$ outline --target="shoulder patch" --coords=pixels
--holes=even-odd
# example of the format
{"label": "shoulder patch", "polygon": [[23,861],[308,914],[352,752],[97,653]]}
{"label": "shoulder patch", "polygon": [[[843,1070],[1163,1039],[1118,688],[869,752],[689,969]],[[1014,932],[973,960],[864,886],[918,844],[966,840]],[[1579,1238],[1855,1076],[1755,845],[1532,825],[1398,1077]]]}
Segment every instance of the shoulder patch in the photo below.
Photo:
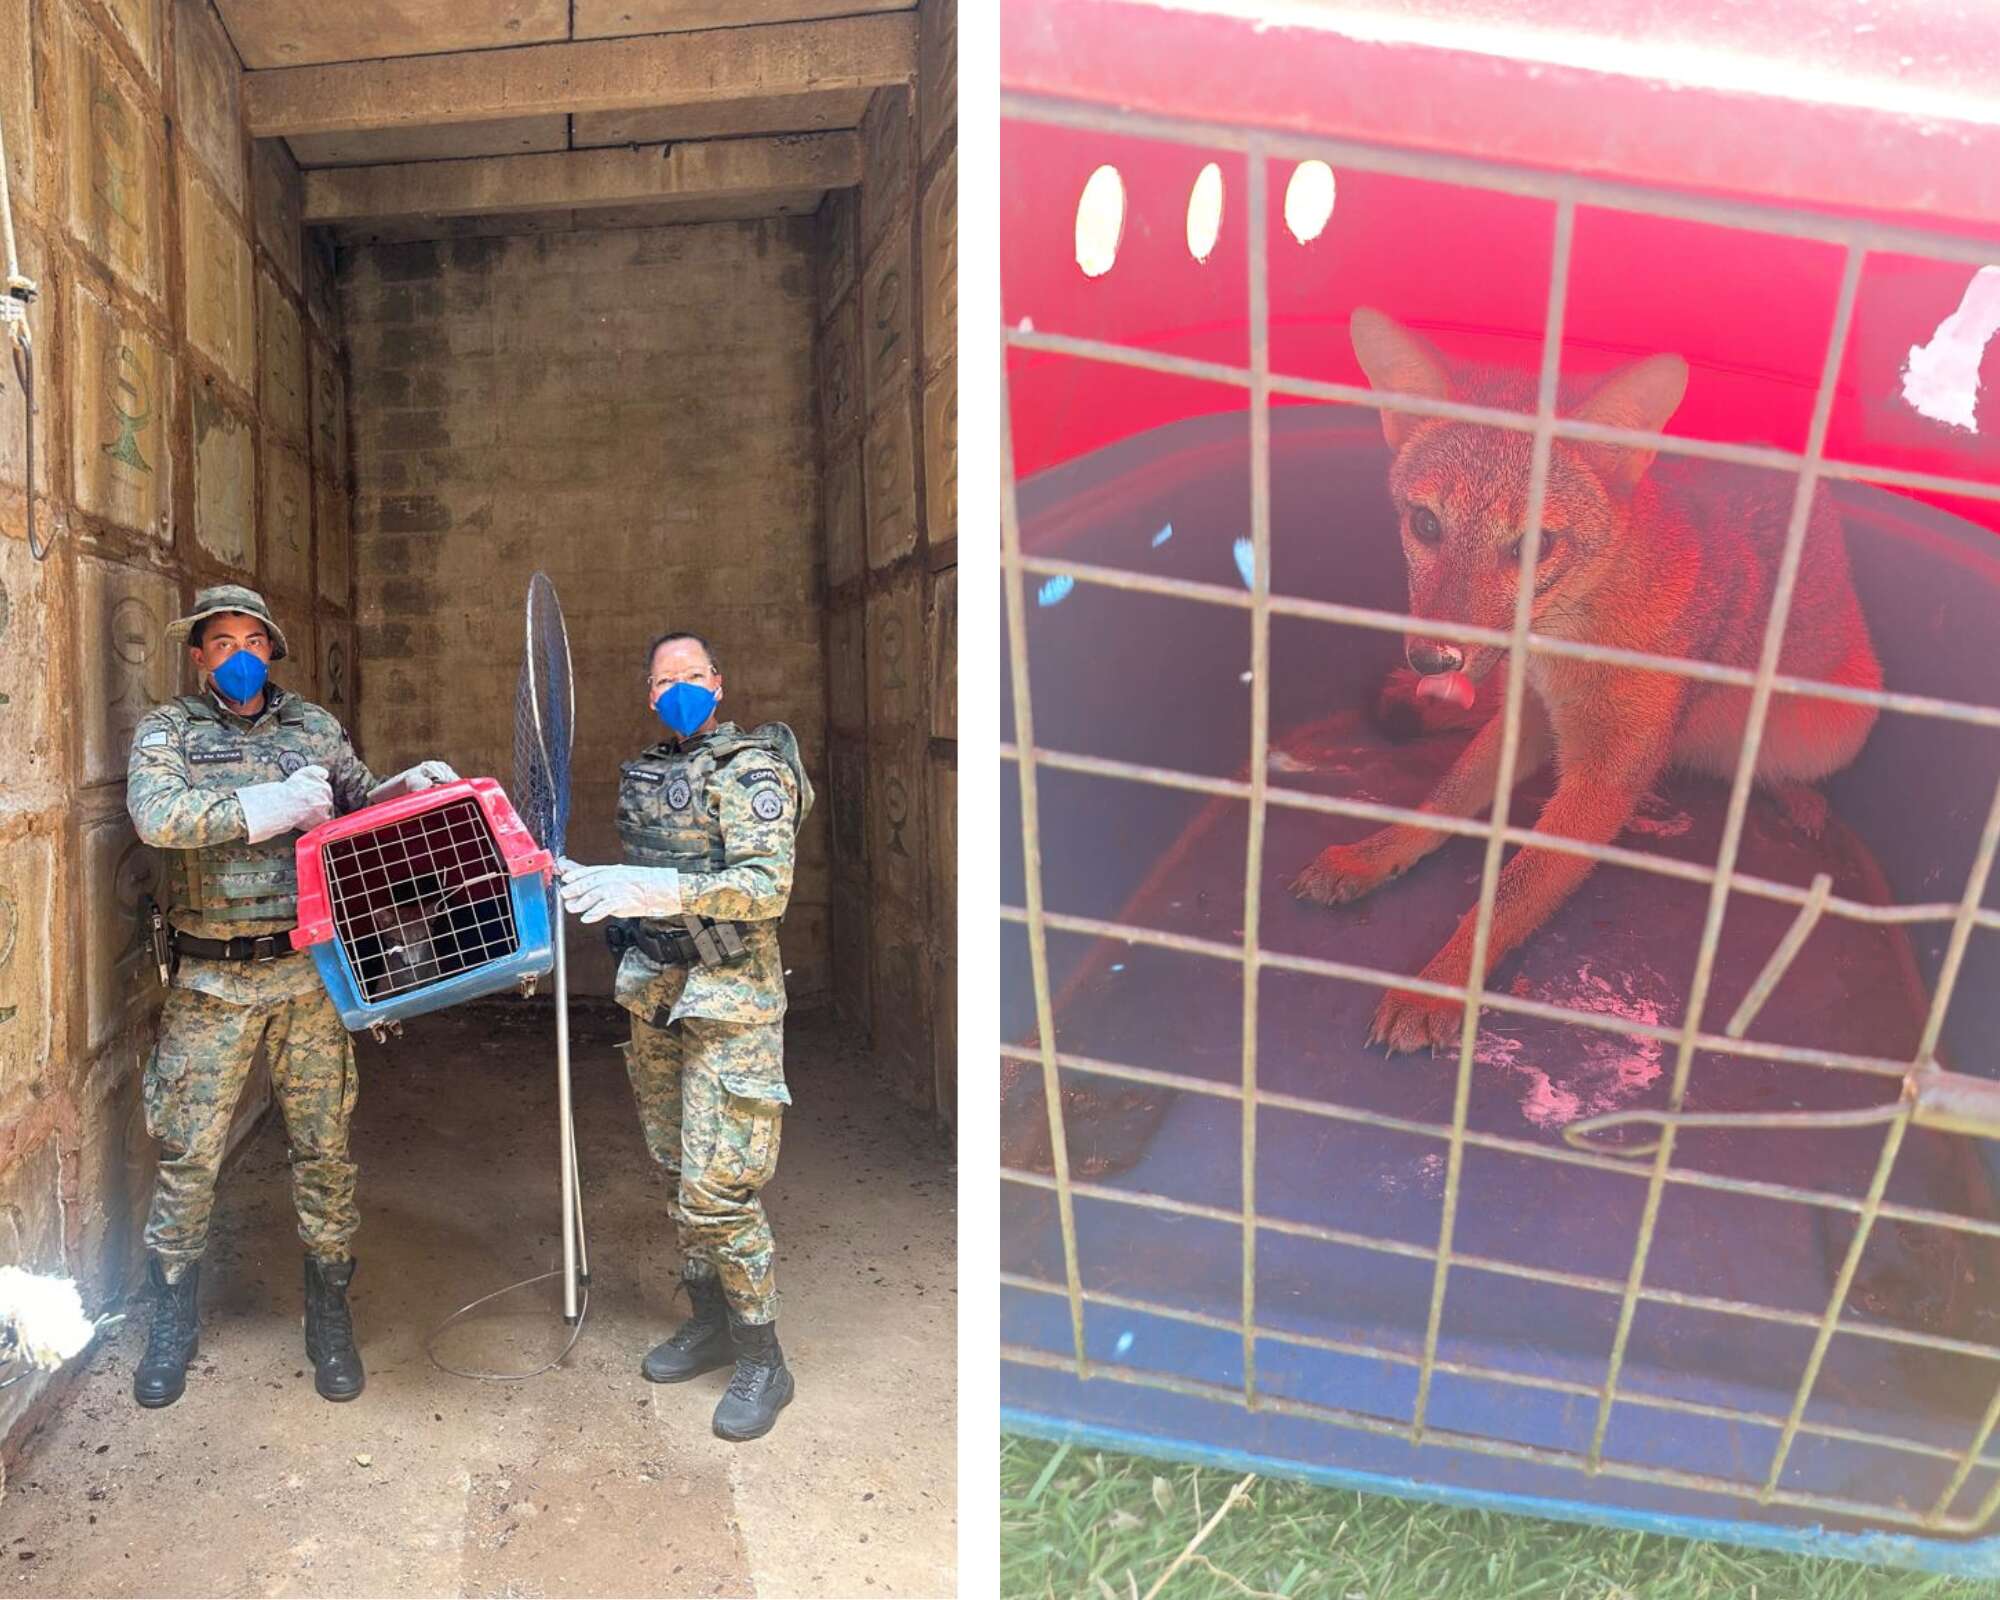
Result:
{"label": "shoulder patch", "polygon": [[782,791],[773,785],[758,789],[752,794],[750,802],[752,812],[758,819],[768,822],[777,820],[785,814],[786,800]]}
{"label": "shoulder patch", "polygon": [[172,735],[164,728],[145,733],[139,740],[139,748],[146,749],[170,746],[173,742]]}
{"label": "shoulder patch", "polygon": [[626,765],[620,769],[624,777],[637,782],[656,785],[664,781],[666,775],[662,770]]}
{"label": "shoulder patch", "polygon": [[774,770],[767,767],[747,771],[737,776],[737,781],[746,788],[753,788],[765,784],[778,784],[780,780],[779,774]]}

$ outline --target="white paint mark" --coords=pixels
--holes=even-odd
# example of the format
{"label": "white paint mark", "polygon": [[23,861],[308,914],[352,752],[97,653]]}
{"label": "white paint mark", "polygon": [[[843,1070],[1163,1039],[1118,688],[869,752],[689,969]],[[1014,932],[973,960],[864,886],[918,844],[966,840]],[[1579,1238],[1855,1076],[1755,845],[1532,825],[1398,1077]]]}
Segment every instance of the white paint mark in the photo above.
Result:
{"label": "white paint mark", "polygon": [[1335,205],[1336,183],[1332,169],[1323,161],[1309,160],[1296,167],[1288,183],[1284,204],[1286,227],[1301,244],[1310,243],[1322,233],[1330,220]]}
{"label": "white paint mark", "polygon": [[[1525,1120],[1545,1130],[1557,1130],[1580,1118],[1619,1109],[1645,1091],[1662,1074],[1662,1042],[1595,1032],[1581,1044],[1579,1057],[1560,1083],[1543,1067],[1522,1058],[1525,1046],[1518,1038],[1482,1028],[1475,1046],[1475,1062],[1484,1066],[1513,1073],[1525,1082],[1520,1108]],[[1616,983],[1594,974],[1587,960],[1573,979],[1534,997],[1573,1010],[1616,1016],[1655,1027],[1661,1024],[1664,980],[1650,970],[1618,973]]]}
{"label": "white paint mark", "polygon": [[1186,221],[1186,236],[1190,253],[1197,262],[1207,262],[1219,238],[1224,198],[1223,178],[1218,164],[1210,162],[1201,169],[1191,190]]}
{"label": "white paint mark", "polygon": [[1988,343],[2000,329],[2000,266],[1981,267],[1970,280],[1958,309],[1944,319],[1928,344],[1911,347],[1903,372],[1903,397],[1917,412],[1948,425],[1977,433],[1976,409],[1982,356]]}
{"label": "white paint mark", "polygon": [[1154,536],[1151,542],[1153,548],[1157,549],[1162,546],[1172,538],[1174,530],[1170,521]]}
{"label": "white paint mark", "polygon": [[1085,184],[1078,205],[1075,224],[1075,255],[1079,266],[1087,277],[1096,278],[1108,273],[1115,261],[1122,236],[1126,207],[1126,196],[1123,178],[1114,166],[1102,165],[1095,170]]}
{"label": "white paint mark", "polygon": [[1121,1333],[1114,1346],[1114,1353],[1119,1356],[1125,1355],[1132,1348],[1134,1341],[1134,1335],[1129,1329]]}

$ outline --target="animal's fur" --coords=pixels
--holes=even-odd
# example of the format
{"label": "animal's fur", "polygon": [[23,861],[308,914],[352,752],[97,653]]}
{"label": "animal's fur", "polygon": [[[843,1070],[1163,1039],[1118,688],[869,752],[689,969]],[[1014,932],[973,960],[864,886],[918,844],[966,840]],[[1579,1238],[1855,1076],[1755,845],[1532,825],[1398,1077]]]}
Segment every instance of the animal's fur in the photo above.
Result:
{"label": "animal's fur", "polygon": [[[1555,440],[1550,459],[1531,624],[1539,634],[1751,669],[1755,667],[1794,494],[1789,476],[1704,462],[1654,463],[1654,452]],[[1499,753],[1498,693],[1505,648],[1460,643],[1456,627],[1511,628],[1532,452],[1529,434],[1384,410],[1383,428],[1394,453],[1389,479],[1409,575],[1409,612],[1427,625],[1404,641],[1413,667],[1431,672],[1458,653],[1483,726],[1423,809],[1465,818],[1491,806]],[[1538,830],[1601,843],[1616,839],[1655,780],[1671,765],[1732,779],[1751,694],[1747,690],[1538,653],[1530,656],[1516,771],[1523,780],[1554,758],[1559,782],[1536,824]],[[1839,514],[1823,494],[1814,499],[1779,663],[1781,674],[1877,689],[1882,676],[1851,581]],[[1810,785],[1852,761],[1874,724],[1874,709],[1821,698],[1779,695],[1771,701],[1755,772],[1803,826],[1818,828],[1826,802]],[[1532,411],[1535,381],[1522,373],[1452,370],[1429,342],[1366,308],[1353,314],[1352,341],[1375,388]],[[1326,904],[1355,900],[1411,867],[1450,836],[1400,824],[1322,852],[1292,885],[1299,896]],[[1524,847],[1501,871],[1488,953],[1488,968],[1539,928],[1591,871],[1585,858]],[[1565,415],[1613,426],[1659,432],[1679,405],[1688,376],[1681,358],[1655,355],[1562,398]],[[1393,1052],[1455,1043],[1461,1023],[1457,1004],[1395,990],[1379,1006],[1371,1036]],[[1421,976],[1461,984],[1469,975],[1474,914],[1471,910]],[[1379,713],[1392,726],[1436,725],[1439,704],[1392,683]]]}

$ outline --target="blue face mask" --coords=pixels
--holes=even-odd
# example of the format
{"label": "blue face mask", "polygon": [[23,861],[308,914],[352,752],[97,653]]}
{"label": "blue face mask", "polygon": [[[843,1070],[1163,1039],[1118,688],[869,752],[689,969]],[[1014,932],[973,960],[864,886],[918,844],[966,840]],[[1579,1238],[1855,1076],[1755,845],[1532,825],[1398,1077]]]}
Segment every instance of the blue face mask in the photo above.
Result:
{"label": "blue face mask", "polygon": [[654,703],[654,708],[666,726],[682,737],[688,737],[705,724],[716,708],[717,696],[713,691],[688,682],[671,685]]}
{"label": "blue face mask", "polygon": [[217,689],[233,703],[244,704],[255,698],[265,685],[268,677],[268,667],[264,660],[248,650],[237,650],[211,671],[210,676]]}

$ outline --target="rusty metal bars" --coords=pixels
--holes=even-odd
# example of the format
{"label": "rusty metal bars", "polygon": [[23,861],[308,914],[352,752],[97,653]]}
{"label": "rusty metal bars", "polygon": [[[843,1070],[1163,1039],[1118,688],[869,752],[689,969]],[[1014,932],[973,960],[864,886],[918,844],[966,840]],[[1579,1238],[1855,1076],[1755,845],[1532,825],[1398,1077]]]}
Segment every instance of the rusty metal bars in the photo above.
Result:
{"label": "rusty metal bars", "polygon": [[1267,208],[1267,163],[1256,140],[1250,144],[1248,293],[1251,318],[1251,386],[1250,390],[1252,575],[1252,695],[1251,770],[1245,876],[1245,918],[1243,934],[1242,1095],[1241,1141],[1243,1382],[1245,1405],[1257,1405],[1255,1317],[1257,1076],[1260,923],[1270,707],[1270,427]]}
{"label": "rusty metal bars", "polygon": [[1418,1389],[1411,1424],[1412,1442],[1423,1440],[1450,1265],[1457,1210],[1479,1014],[1501,867],[1501,857],[1515,779],[1522,713],[1527,692],[1525,640],[1529,634],[1560,369],[1561,335],[1574,233],[1574,204],[1565,198],[1557,203],[1531,464],[1504,701],[1500,712],[1502,735],[1466,987],[1437,1257]]}
{"label": "rusty metal bars", "polygon": [[1024,638],[1025,608],[1009,399],[1003,357],[1001,403],[1001,470],[1003,558],[1006,566],[1006,600],[1012,655],[1015,722],[1023,750],[1017,761],[1023,823],[1025,888],[1041,1057],[1053,1165],[1062,1184],[1059,1203],[1077,1373],[1081,1378],[1089,1375],[1078,1250],[1069,1174],[1059,1072],[1055,1060],[1055,1042],[1041,886],[1041,864],[1029,667]]}
{"label": "rusty metal bars", "polygon": [[[1589,1453],[1593,1472],[1599,1463],[1651,1244],[1674,1145],[1673,1113],[1680,1111],[1689,1081],[1755,772],[1756,759],[1769,707],[1816,486],[1815,470],[1823,448],[1856,301],[1864,255],[1860,246],[1849,246],[1787,531],[1763,636],[1755,684],[1746,717],[1707,913],[1698,949],[1668,1098],[1669,1119],[1662,1128]],[[1891,1134],[1892,1145],[1901,1142],[1901,1123]],[[1878,1176],[1886,1185],[1887,1170]]]}

